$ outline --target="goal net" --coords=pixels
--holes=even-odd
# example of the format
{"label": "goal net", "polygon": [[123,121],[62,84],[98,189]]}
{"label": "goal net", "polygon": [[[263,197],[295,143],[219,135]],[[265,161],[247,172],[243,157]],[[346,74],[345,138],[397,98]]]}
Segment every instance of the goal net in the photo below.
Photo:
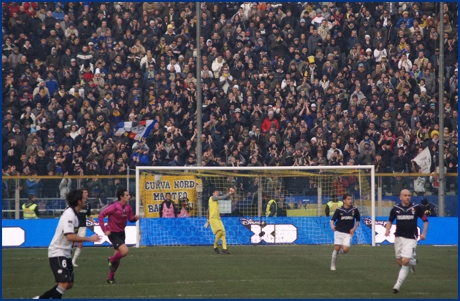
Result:
{"label": "goal net", "polygon": [[[214,236],[210,228],[204,228],[207,218],[208,200],[216,189],[225,195],[232,187],[236,192],[224,200],[219,201],[220,212],[227,232],[227,243],[231,245],[248,244],[333,244],[333,235],[329,225],[330,217],[326,216],[327,203],[336,200],[340,201],[345,193],[352,195],[354,206],[358,208],[362,216],[360,226],[353,239],[353,243],[375,245],[374,230],[375,212],[375,193],[374,166],[326,166],[304,167],[241,167],[237,169],[230,167],[136,167],[136,211],[142,218],[137,224],[137,246],[161,246],[204,245],[213,244]],[[160,218],[160,206],[169,192],[178,213],[179,218]],[[267,211],[267,202],[273,199],[277,202],[276,217],[270,217]],[[330,216],[334,213],[331,209]]]}

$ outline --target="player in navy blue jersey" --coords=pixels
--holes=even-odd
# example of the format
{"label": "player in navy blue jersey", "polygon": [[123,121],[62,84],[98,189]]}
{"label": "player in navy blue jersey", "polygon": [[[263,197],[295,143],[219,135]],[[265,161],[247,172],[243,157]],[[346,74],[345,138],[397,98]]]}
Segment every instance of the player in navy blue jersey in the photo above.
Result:
{"label": "player in navy blue jersey", "polygon": [[415,250],[417,243],[418,234],[417,227],[417,218],[421,218],[423,221],[423,231],[420,235],[420,240],[425,240],[428,227],[428,220],[424,213],[423,209],[419,204],[411,203],[411,193],[408,189],[403,189],[400,194],[401,203],[394,206],[390,212],[389,219],[386,225],[386,236],[390,236],[390,230],[395,219],[396,219],[396,223],[395,240],[394,244],[395,248],[395,255],[398,263],[401,268],[398,277],[397,281],[393,288],[393,293],[398,293],[402,284],[407,276],[409,269],[409,267],[414,274],[417,261],[415,258]]}
{"label": "player in navy blue jersey", "polygon": [[353,236],[355,231],[359,225],[360,221],[360,214],[358,209],[352,205],[352,196],[349,194],[344,194],[342,200],[343,198],[343,206],[336,209],[331,219],[330,223],[331,227],[334,232],[334,250],[332,254],[331,265],[331,270],[336,270],[336,266],[335,266],[338,254],[341,253],[347,253],[349,249],[351,244],[351,240]]}

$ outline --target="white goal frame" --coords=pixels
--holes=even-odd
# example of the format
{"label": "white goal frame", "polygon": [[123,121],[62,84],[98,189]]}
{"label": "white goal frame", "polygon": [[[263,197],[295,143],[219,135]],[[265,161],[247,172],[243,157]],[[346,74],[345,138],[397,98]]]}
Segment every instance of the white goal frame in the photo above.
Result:
{"label": "white goal frame", "polygon": [[[375,196],[375,165],[347,165],[343,166],[281,166],[253,167],[243,166],[235,168],[236,167],[227,167],[191,166],[136,166],[136,215],[140,215],[140,189],[139,180],[141,171],[159,172],[164,171],[169,171],[173,170],[178,171],[194,170],[207,171],[232,171],[237,170],[260,171],[292,170],[298,171],[321,170],[353,170],[357,169],[362,170],[370,170],[371,176],[371,181],[370,185],[371,189],[371,215],[372,223],[371,227],[372,231],[372,246],[376,246],[375,239],[375,223],[376,219]],[[136,247],[140,248],[140,222],[139,219],[136,223]],[[318,207],[321,206],[321,202],[318,202]],[[201,208],[201,205],[196,207]],[[321,212],[320,207],[318,212]]]}

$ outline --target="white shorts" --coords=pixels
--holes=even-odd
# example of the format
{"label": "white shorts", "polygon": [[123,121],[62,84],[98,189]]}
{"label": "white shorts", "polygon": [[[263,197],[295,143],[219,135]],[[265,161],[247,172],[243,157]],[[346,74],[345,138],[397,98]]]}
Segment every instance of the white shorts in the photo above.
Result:
{"label": "white shorts", "polygon": [[351,243],[352,235],[349,233],[347,233],[336,231],[334,233],[334,245],[338,245],[350,247]]}
{"label": "white shorts", "polygon": [[417,245],[417,240],[415,239],[410,239],[402,237],[395,237],[395,243],[394,241],[395,251],[395,257],[398,258],[412,258],[413,256],[413,252],[414,252]]}
{"label": "white shorts", "polygon": [[87,227],[79,227],[77,234],[78,237],[86,237],[86,233]]}

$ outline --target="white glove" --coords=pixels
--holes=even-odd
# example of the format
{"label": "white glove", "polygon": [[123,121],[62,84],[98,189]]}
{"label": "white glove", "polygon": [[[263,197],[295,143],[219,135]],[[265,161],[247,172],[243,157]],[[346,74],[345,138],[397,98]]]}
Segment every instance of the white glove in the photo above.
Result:
{"label": "white glove", "polygon": [[208,221],[204,224],[204,228],[208,228],[209,226],[209,221]]}

